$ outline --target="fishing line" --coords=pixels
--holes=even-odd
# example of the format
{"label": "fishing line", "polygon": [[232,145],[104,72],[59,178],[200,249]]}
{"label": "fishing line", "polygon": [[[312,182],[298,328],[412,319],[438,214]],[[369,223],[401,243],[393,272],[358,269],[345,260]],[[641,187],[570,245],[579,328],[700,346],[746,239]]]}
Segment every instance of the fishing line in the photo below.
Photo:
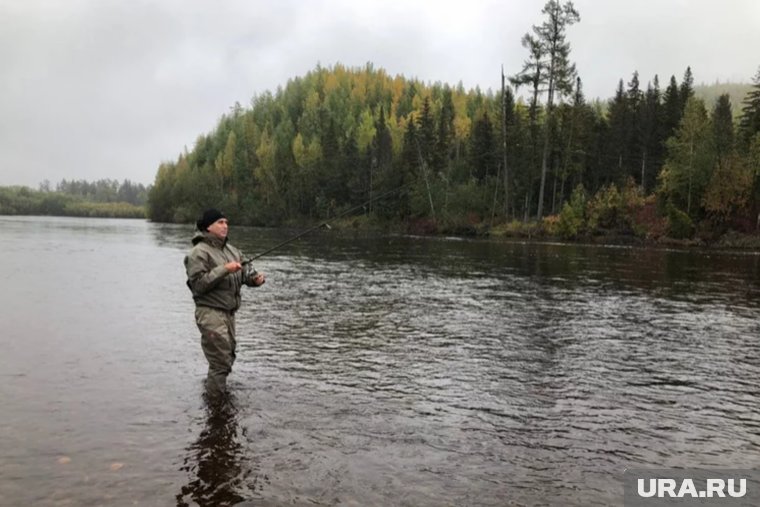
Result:
{"label": "fishing line", "polygon": [[393,194],[402,190],[407,187],[411,186],[416,180],[415,180],[388,191],[382,193],[358,205],[344,211],[332,218],[322,222],[284,241],[258,254],[243,261],[241,264],[246,265],[282,247],[295,241],[308,234],[321,228],[325,228],[330,229],[329,223],[367,206],[373,202]]}

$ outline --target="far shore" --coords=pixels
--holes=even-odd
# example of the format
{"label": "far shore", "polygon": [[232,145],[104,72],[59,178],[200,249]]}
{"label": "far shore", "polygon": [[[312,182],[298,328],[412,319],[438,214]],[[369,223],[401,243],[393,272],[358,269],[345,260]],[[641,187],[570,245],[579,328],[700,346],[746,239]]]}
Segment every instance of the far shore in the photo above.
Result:
{"label": "far shore", "polygon": [[[760,252],[760,232],[753,234],[742,233],[730,230],[717,237],[711,238],[701,238],[697,236],[687,239],[677,239],[664,236],[646,238],[633,235],[607,232],[599,234],[586,234],[570,239],[543,233],[535,223],[529,223],[516,232],[505,232],[499,229],[495,230],[483,225],[472,226],[455,230],[445,229],[438,230],[412,223],[400,224],[378,224],[361,216],[333,221],[327,221],[332,229],[343,232],[378,233],[393,235],[412,235],[434,237],[449,237],[472,238],[512,241],[547,242],[570,244],[582,244],[637,247],[641,248],[728,249]],[[0,213],[0,216],[130,219],[151,221],[147,216],[119,216],[103,214],[80,215],[68,214],[16,214]],[[263,227],[302,229],[314,226],[314,223],[290,223],[274,226],[257,225]]]}

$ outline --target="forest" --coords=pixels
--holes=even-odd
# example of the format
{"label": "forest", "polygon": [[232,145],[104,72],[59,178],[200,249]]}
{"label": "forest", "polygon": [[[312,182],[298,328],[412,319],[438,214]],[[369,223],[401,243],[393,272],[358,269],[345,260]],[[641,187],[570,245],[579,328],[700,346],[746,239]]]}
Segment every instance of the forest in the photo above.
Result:
{"label": "forest", "polygon": [[117,180],[103,179],[92,182],[81,180],[69,180],[63,179],[53,187],[49,181],[43,181],[36,190],[25,187],[0,187],[0,215],[40,215],[90,217],[133,218],[145,218],[148,189],[142,184],[126,180],[119,182]]}
{"label": "forest", "polygon": [[568,238],[612,234],[647,239],[700,237],[711,240],[730,230],[756,234],[760,199],[760,69],[739,108],[726,93],[709,102],[695,96],[692,69],[687,67],[679,82],[674,74],[662,84],[656,74],[644,84],[635,69],[627,80],[621,78],[611,99],[588,101],[572,60],[567,28],[581,20],[572,3],[549,0],[542,11],[545,20],[522,37],[525,54],[524,66],[509,76],[502,71],[502,88],[496,92],[393,76],[369,63],[360,68],[320,65],[276,90],[253,97],[249,108],[236,103],[209,134],[199,136],[192,150],[183,152],[176,161],[161,164],[149,194],[148,215],[154,221],[191,222],[203,207],[220,206],[235,223],[266,226],[310,223],[335,217],[349,209],[360,207],[351,223],[417,232],[479,234],[546,235]]}

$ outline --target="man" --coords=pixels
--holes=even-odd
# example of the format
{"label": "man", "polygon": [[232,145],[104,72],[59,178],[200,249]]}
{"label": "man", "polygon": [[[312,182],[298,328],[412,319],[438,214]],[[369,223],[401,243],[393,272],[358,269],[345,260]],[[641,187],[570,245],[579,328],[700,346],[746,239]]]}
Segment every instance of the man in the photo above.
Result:
{"label": "man", "polygon": [[209,365],[206,386],[209,399],[219,399],[226,391],[226,380],[235,359],[236,342],[235,337],[235,314],[241,303],[240,289],[243,284],[255,287],[261,286],[265,281],[264,275],[253,270],[250,264],[242,265],[243,256],[239,250],[228,243],[228,220],[224,214],[213,208],[205,211],[196,224],[198,230],[192,239],[193,247],[184,260],[187,276],[187,284],[191,291],[196,305],[195,316],[197,325],[201,333],[202,348]]}

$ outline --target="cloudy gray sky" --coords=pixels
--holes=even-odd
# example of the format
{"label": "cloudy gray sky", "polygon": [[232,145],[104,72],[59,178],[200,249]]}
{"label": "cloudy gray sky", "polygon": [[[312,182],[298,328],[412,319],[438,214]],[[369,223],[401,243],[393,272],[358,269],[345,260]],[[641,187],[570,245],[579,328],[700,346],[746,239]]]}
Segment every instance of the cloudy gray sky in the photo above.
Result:
{"label": "cloudy gray sky", "polygon": [[[495,90],[499,87],[501,64],[509,75],[518,71],[526,55],[519,38],[541,19],[542,0],[168,0],[0,0],[0,185],[37,185],[44,180],[113,178],[151,184],[159,164],[192,147],[197,135],[211,131],[219,118],[237,101],[247,106],[254,95],[285,85],[288,79],[305,74],[319,63],[361,66],[368,61],[394,75]],[[575,0],[582,21],[569,29],[568,40],[588,97],[611,97],[620,78],[627,80],[636,69],[644,86],[657,73],[664,85],[672,74],[680,80],[686,67],[691,65],[696,82],[750,81],[760,65],[760,1],[751,0]]]}

